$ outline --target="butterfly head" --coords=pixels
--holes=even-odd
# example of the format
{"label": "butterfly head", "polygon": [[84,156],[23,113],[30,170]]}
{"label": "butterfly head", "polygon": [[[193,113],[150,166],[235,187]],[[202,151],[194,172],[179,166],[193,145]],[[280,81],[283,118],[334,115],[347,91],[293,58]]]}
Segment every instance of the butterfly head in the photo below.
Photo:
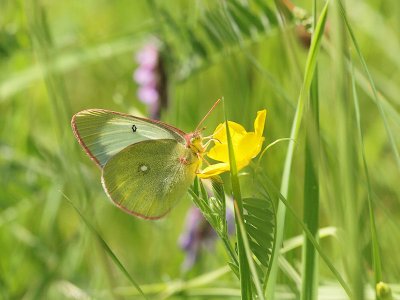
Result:
{"label": "butterfly head", "polygon": [[197,154],[200,154],[204,152],[205,150],[205,149],[202,143],[203,137],[202,139],[201,133],[197,131],[189,134],[188,135],[186,139],[187,141],[187,147]]}
{"label": "butterfly head", "polygon": [[206,127],[200,128],[203,123],[221,100],[222,99],[218,99],[207,113],[199,123],[196,128],[194,132],[186,135],[185,137],[186,141],[186,147],[191,149],[196,155],[201,156],[205,152],[207,147],[209,143],[205,145],[203,145],[203,140],[204,140],[201,134],[201,133],[205,128]]}

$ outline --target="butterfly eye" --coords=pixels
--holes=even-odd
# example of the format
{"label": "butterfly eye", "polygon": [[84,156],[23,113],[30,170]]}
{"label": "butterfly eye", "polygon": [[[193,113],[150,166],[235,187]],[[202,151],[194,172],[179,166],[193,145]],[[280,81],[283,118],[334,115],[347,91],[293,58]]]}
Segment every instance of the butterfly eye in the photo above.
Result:
{"label": "butterfly eye", "polygon": [[201,137],[198,135],[193,136],[190,140],[190,141],[192,144],[198,142],[202,141],[201,140]]}

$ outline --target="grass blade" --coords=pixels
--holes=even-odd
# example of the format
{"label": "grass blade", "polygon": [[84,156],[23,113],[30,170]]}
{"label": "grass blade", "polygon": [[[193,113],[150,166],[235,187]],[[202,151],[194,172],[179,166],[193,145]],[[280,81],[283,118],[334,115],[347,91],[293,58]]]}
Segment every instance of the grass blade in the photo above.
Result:
{"label": "grass blade", "polygon": [[378,239],[377,237],[377,233],[372,197],[372,191],[370,179],[366,157],[365,152],[365,147],[363,139],[363,135],[361,126],[361,122],[359,102],[356,86],[355,79],[354,69],[352,69],[352,86],[353,96],[356,118],[359,142],[361,147],[361,152],[364,171],[366,179],[367,189],[367,197],[369,212],[370,226],[372,245],[372,255],[373,261],[374,271],[375,287],[382,279],[382,270]]}
{"label": "grass blade", "polygon": [[[264,174],[264,182],[262,182],[262,186],[266,193],[268,189],[273,191],[285,206],[296,221],[302,228],[307,237],[310,241],[318,253],[330,270],[334,275],[349,297],[352,298],[352,292],[349,286],[339,272],[319,245],[317,241],[311,233],[307,227],[292,207],[287,200],[278,190],[269,179]],[[267,185],[266,187],[265,181],[267,181]]]}
{"label": "grass blade", "polygon": [[[246,258],[248,254],[246,253],[246,249],[244,245],[244,238],[247,233],[241,231],[240,226],[240,220],[243,219],[243,205],[238,176],[238,172],[235,159],[235,155],[233,147],[227,119],[226,110],[225,111],[225,122],[228,146],[229,156],[230,170],[231,180],[234,202],[235,216],[239,215],[240,218],[235,217],[236,225],[237,237],[237,241],[239,261],[239,269],[242,299],[252,299],[252,289],[248,262]],[[254,281],[258,281],[258,277],[254,277]]]}
{"label": "grass blade", "polygon": [[374,81],[368,68],[367,64],[359,46],[351,26],[347,18],[346,12],[341,0],[338,1],[341,14],[355,48],[355,49],[363,67],[368,79],[370,85],[373,92],[373,96],[384,124],[385,130],[388,136],[392,150],[395,156],[396,162],[398,166],[400,172],[400,154],[396,145],[392,131],[388,123],[385,111],[383,108],[381,101],[379,101],[378,94]]}
{"label": "grass blade", "polygon": [[133,278],[125,268],[118,258],[111,249],[98,232],[91,223],[90,223],[79,209],[64,193],[63,195],[64,197],[72,207],[73,207],[80,217],[85,224],[97,239],[102,247],[110,257],[115,264],[122,272],[132,284],[140,293],[143,297],[144,299],[148,299],[145,295],[141,289],[139,285]]}
{"label": "grass blade", "polygon": [[[319,96],[318,73],[318,67],[316,66],[310,89],[310,93],[309,104],[306,113],[306,138],[305,161],[304,199],[303,208],[303,220],[313,236],[317,239],[318,235],[319,211],[319,142],[320,138],[319,133]],[[302,281],[301,299],[306,299],[308,300],[317,299],[318,287],[318,283],[317,276],[318,272],[317,267],[317,259],[314,247],[304,234],[304,243],[302,257],[303,268]],[[314,0],[313,11],[314,18],[313,22],[315,27],[317,19],[317,7],[316,0]]]}
{"label": "grass blade", "polygon": [[[327,17],[329,1],[327,1],[320,15],[311,44],[307,59],[303,84],[300,93],[294,119],[292,126],[289,144],[285,161],[284,169],[281,186],[281,194],[285,197],[288,195],[290,176],[295,144],[294,140],[297,140],[303,115],[303,109],[305,100],[308,94],[315,68],[317,56],[319,51]],[[283,240],[285,218],[286,212],[286,207],[283,202],[279,201],[277,213],[277,236],[276,241],[277,245],[281,245]],[[274,295],[278,269],[278,261],[279,251],[275,251],[272,261],[270,277],[267,288],[269,299],[273,299]]]}

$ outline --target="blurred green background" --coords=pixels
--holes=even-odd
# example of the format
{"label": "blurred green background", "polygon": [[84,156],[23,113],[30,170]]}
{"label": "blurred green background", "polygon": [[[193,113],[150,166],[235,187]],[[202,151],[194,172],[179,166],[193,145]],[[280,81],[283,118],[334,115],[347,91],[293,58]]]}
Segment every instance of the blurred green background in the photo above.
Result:
{"label": "blurred green background", "polygon": [[[80,148],[71,131],[70,120],[73,114],[86,108],[103,108],[148,117],[149,109],[137,96],[138,85],[132,77],[138,65],[134,55],[157,36],[168,89],[168,103],[161,113],[161,119],[189,133],[219,97],[224,96],[228,117],[252,131],[257,110],[267,108],[266,144],[289,136],[297,99],[300,91],[308,48],[307,17],[299,7],[312,14],[312,1],[294,1],[297,8],[293,9],[288,1],[237,0],[221,1],[78,1],[0,0],[0,298],[10,299],[129,299],[137,293],[63,195],[67,196],[96,228],[135,280],[149,290],[154,289],[156,298],[168,297],[168,288],[173,289],[176,282],[189,279],[225,266],[227,258],[220,243],[204,252],[190,271],[181,272],[185,254],[178,245],[178,239],[185,226],[185,214],[192,204],[188,195],[163,221],[145,221],[123,213],[109,202],[101,187],[100,172]],[[351,82],[355,80],[360,102],[361,124],[371,182],[384,277],[384,281],[392,283],[395,297],[399,294],[400,265],[399,242],[400,236],[400,164],[396,156],[400,143],[400,2],[396,0],[347,0],[346,5],[347,14],[378,90],[381,109],[377,106],[366,76],[347,34],[335,1],[331,3],[326,34],[318,60],[321,152],[320,181],[320,227],[333,226],[337,228],[337,236],[321,239],[321,245],[344,277],[351,281],[347,272],[352,259],[360,262],[359,274],[367,284],[372,282],[371,242],[368,219],[367,182],[363,172],[361,150],[357,137]],[[302,216],[305,138],[302,130],[296,145],[288,199]],[[279,188],[288,143],[282,142],[269,150],[262,161],[262,167]],[[280,273],[279,283],[288,298],[298,295],[301,249],[297,248],[284,255],[296,274]],[[238,295],[238,281],[230,271],[207,282],[202,287],[226,288],[224,297]],[[322,292],[340,297],[343,293],[326,266],[321,262],[319,274]],[[340,234],[350,227],[357,228],[361,256],[356,257]],[[223,108],[219,106],[205,123],[207,136],[223,119]],[[302,233],[299,225],[288,214],[285,230],[285,240]],[[348,175],[351,193],[344,195],[343,174]],[[175,298],[191,297],[191,287],[181,292],[179,288]],[[341,161],[341,150],[350,152],[348,161]],[[350,59],[355,67],[355,77],[348,71]],[[346,223],[346,213],[351,213],[352,224]],[[205,293],[205,300],[218,297]],[[320,10],[324,2],[317,1]]]}

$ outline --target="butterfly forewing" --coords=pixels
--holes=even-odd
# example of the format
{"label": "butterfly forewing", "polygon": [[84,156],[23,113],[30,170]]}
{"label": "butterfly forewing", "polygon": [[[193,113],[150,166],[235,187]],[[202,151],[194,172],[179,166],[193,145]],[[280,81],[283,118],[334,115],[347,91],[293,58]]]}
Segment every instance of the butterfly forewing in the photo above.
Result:
{"label": "butterfly forewing", "polygon": [[98,109],[83,110],[74,116],[71,123],[75,134],[79,142],[91,158],[102,168],[110,158],[128,146],[137,143],[148,140],[171,139],[181,143],[185,143],[185,133],[171,126],[161,122],[136,117],[111,111]]}
{"label": "butterfly forewing", "polygon": [[103,187],[112,201],[118,206],[129,213],[148,219],[156,219],[165,215],[183,196],[193,181],[200,162],[199,158],[191,150],[175,140],[169,139],[161,139],[159,140],[147,140],[129,146],[125,148],[108,160],[103,169],[102,178]]}

